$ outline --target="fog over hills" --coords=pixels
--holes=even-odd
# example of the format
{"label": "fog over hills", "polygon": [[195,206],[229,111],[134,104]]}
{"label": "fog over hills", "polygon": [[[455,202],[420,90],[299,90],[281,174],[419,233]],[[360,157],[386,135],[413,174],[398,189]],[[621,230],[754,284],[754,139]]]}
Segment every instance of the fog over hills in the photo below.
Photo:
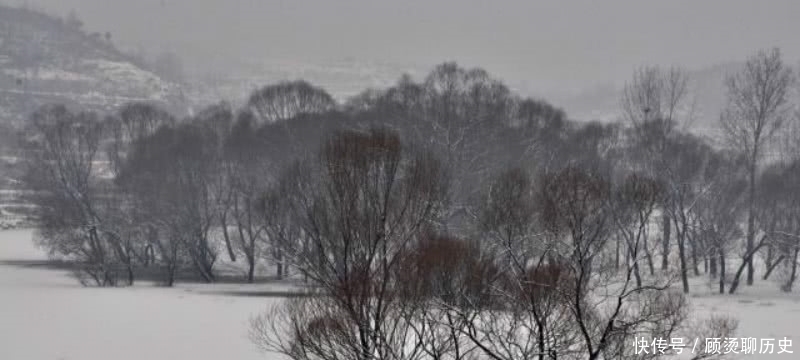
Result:
{"label": "fog over hills", "polygon": [[360,61],[399,64],[390,78],[395,78],[409,67],[418,67],[428,70],[438,63],[452,60],[468,67],[480,66],[515,87],[523,83],[531,95],[554,98],[577,94],[601,84],[622,85],[636,68],[643,65],[680,65],[690,69],[702,69],[731,61],[742,61],[757,49],[779,46],[787,59],[800,59],[800,46],[795,39],[800,27],[796,19],[798,2],[790,0],[775,0],[764,6],[760,2],[743,0],[671,1],[655,5],[637,0],[581,1],[535,1],[509,0],[498,3],[475,0],[443,0],[428,2],[379,2],[364,0],[321,1],[249,0],[2,0],[11,5],[25,4],[62,17],[74,10],[91,31],[111,32],[115,44],[121,48],[155,54],[169,50],[180,55],[189,73],[226,73],[254,60],[272,64],[277,60],[298,64],[327,64],[349,58]]}
{"label": "fog over hills", "polygon": [[[723,78],[736,64],[758,48],[779,46],[791,64],[800,57],[800,48],[792,37],[800,28],[792,16],[797,5],[792,1],[772,1],[769,8],[748,1],[676,1],[654,7],[627,0],[617,0],[594,4],[507,1],[499,6],[477,2],[465,3],[447,0],[429,3],[376,3],[360,0],[329,2],[165,0],[3,0],[7,5],[21,5],[66,19],[71,12],[83,21],[86,33],[95,33],[95,45],[105,49],[118,48],[152,64],[163,54],[175,55],[177,66],[186,76],[180,88],[166,80],[164,84],[142,72],[133,83],[122,78],[106,82],[106,72],[122,73],[131,71],[102,64],[70,60],[70,69],[42,67],[40,76],[64,80],[71,75],[70,85],[82,79],[94,89],[113,89],[121,98],[150,98],[141,92],[156,92],[191,109],[223,100],[240,104],[254,88],[283,80],[305,79],[326,88],[340,102],[364,89],[391,86],[404,72],[418,78],[443,61],[455,61],[466,67],[482,67],[505,82],[518,93],[543,98],[565,109],[573,119],[610,121],[618,117],[619,92],[637,68],[644,65],[681,66],[690,71],[698,127],[706,128],[714,124],[724,100]],[[15,82],[28,70],[5,69],[5,91],[25,91]],[[116,102],[89,92],[80,95],[86,102],[99,104]],[[158,65],[141,70],[159,72]]]}

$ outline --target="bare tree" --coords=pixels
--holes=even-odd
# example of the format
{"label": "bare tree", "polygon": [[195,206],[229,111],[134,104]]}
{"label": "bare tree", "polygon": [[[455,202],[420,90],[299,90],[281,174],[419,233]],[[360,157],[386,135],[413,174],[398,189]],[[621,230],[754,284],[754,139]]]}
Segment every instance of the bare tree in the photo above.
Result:
{"label": "bare tree", "polygon": [[[253,127],[252,118],[245,113],[241,113],[228,138],[225,145],[225,157],[227,177],[226,185],[228,192],[228,212],[235,229],[235,234],[234,238],[238,240],[236,248],[243,253],[248,266],[247,275],[248,282],[253,282],[256,262],[259,257],[259,246],[263,242],[264,228],[262,218],[257,212],[258,199],[265,192],[270,181],[268,162],[268,157],[262,154],[263,149]],[[227,221],[223,230],[227,239]]]}
{"label": "bare tree", "polygon": [[248,101],[248,106],[262,122],[277,122],[287,120],[303,114],[323,113],[334,109],[336,104],[332,97],[323,89],[314,86],[304,81],[283,82],[266,86],[252,93]]}
{"label": "bare tree", "polygon": [[115,175],[118,175],[121,168],[133,143],[140,139],[150,136],[160,127],[172,125],[176,122],[173,116],[167,112],[153,105],[145,103],[129,103],[122,106],[115,117],[108,119],[112,140],[107,150],[108,157]]}
{"label": "bare tree", "polygon": [[450,203],[445,225],[450,232],[458,233],[466,230],[475,217],[473,202],[480,194],[480,189],[486,186],[493,173],[502,169],[499,165],[504,163],[499,155],[502,131],[511,121],[514,100],[505,84],[489,75],[485,70],[479,68],[469,69],[463,68],[454,63],[439,64],[421,83],[422,113],[416,115],[418,120],[413,131],[414,137],[420,144],[429,148],[440,156],[452,177],[448,199]]}
{"label": "bare tree", "polygon": [[159,249],[160,259],[167,270],[165,280],[169,286],[173,283],[177,270],[188,263],[204,281],[214,281],[214,275],[212,269],[217,257],[216,245],[213,232],[217,217],[216,203],[212,189],[212,173],[217,169],[219,138],[200,121],[175,127],[162,127],[152,136],[143,139],[135,144],[120,178],[120,182],[133,195],[149,234]]}
{"label": "bare tree", "polygon": [[689,293],[687,253],[690,239],[694,226],[694,210],[698,203],[714,186],[713,181],[705,176],[713,150],[701,140],[690,135],[684,135],[675,137],[669,141],[666,153],[667,160],[666,165],[662,172],[664,174],[665,208],[674,227],[678,249],[679,269],[685,293]]}
{"label": "bare tree", "polygon": [[[692,120],[693,102],[689,97],[688,74],[682,69],[675,67],[665,70],[658,67],[643,67],[636,71],[631,82],[624,86],[621,102],[624,118],[634,127],[638,127],[654,119],[666,119],[665,125],[679,123],[684,126],[688,126]],[[670,132],[669,128],[663,129]]]}
{"label": "bare tree", "polygon": [[[579,335],[580,353],[574,356],[578,358],[625,358],[633,355],[629,344],[633,339],[632,334],[650,334],[655,337],[669,337],[679,330],[685,311],[685,301],[682,295],[666,291],[674,280],[669,277],[655,277],[638,287],[634,281],[634,263],[626,266],[620,274],[609,257],[604,255],[611,236],[611,197],[613,193],[610,182],[598,174],[575,168],[569,167],[545,178],[539,191],[543,206],[542,219],[546,229],[564,242],[556,252],[556,258],[568,269],[564,296],[570,315],[570,320]],[[632,258],[638,258],[638,246],[634,243]]]}
{"label": "bare tree", "polygon": [[[544,101],[529,98],[525,99],[514,99],[510,126],[513,130],[504,134],[510,144],[512,153],[517,154],[536,168],[532,171],[548,172],[554,167],[558,166],[558,153],[562,151],[562,147],[567,133],[571,130],[564,111],[555,107]],[[518,148],[512,147],[516,142],[520,143]]]}
{"label": "bare tree", "polygon": [[[428,155],[411,153],[404,149],[397,135],[385,130],[373,130],[364,133],[346,132],[335,134],[322,146],[316,171],[307,181],[296,183],[296,197],[291,210],[308,240],[308,246],[286,246],[284,252],[324,295],[298,304],[304,313],[320,315],[307,321],[296,317],[290,321],[293,332],[287,333],[276,332],[261,339],[272,339],[266,343],[269,348],[296,359],[370,359],[374,358],[413,359],[420,350],[419,346],[405,347],[411,331],[410,323],[402,319],[405,302],[397,295],[398,269],[425,227],[435,219],[444,194],[443,174],[437,161]],[[324,322],[325,328],[336,332],[316,332],[314,322]]]}
{"label": "bare tree", "polygon": [[[788,92],[794,80],[793,71],[782,62],[780,51],[776,48],[769,51],[761,51],[747,60],[743,70],[726,79],[728,104],[720,118],[720,123],[729,145],[744,155],[748,166],[749,185],[748,196],[748,212],[746,245],[747,253],[752,252],[755,246],[755,204],[757,193],[757,180],[758,166],[762,158],[768,151],[773,136],[783,124],[788,114]],[[752,286],[754,270],[752,259],[747,263],[747,284]]]}
{"label": "bare tree", "polygon": [[713,160],[714,164],[710,165],[706,176],[709,182],[713,182],[714,186],[710,187],[705,195],[698,200],[697,204],[692,210],[697,220],[698,232],[706,242],[707,255],[710,259],[710,273],[712,277],[718,276],[719,293],[724,294],[727,277],[727,265],[726,260],[741,236],[740,223],[746,207],[745,198],[741,195],[746,192],[747,182],[741,166],[736,166],[736,159],[720,156]]}
{"label": "bare tree", "polygon": [[800,174],[797,162],[786,164],[778,164],[768,167],[759,178],[764,189],[759,193],[759,200],[756,207],[760,216],[769,217],[768,227],[763,228],[763,236],[765,241],[772,246],[777,257],[766,271],[771,272],[782,263],[786,270],[786,280],[781,287],[784,291],[790,291],[798,275],[797,270],[798,253],[800,253],[800,193],[797,185]]}
{"label": "bare tree", "polygon": [[577,341],[578,332],[570,324],[568,303],[561,294],[572,279],[566,267],[557,260],[556,251],[557,242],[555,238],[546,234],[538,218],[539,212],[536,189],[527,173],[517,168],[512,168],[500,174],[488,189],[481,213],[480,230],[483,252],[499,269],[501,275],[483,274],[494,284],[486,290],[501,307],[488,309],[484,306],[473,306],[458,310],[465,325],[464,333],[485,353],[495,359],[536,359],[551,358],[568,352],[570,345]]}
{"label": "bare tree", "polygon": [[[631,125],[631,145],[632,162],[638,171],[646,173],[655,178],[663,178],[660,170],[664,168],[664,157],[668,140],[678,128],[688,127],[693,119],[694,102],[690,97],[688,85],[689,77],[685,71],[675,67],[665,70],[658,67],[643,67],[634,73],[632,81],[625,85],[620,103],[624,119]],[[662,256],[661,267],[664,271],[668,268],[671,239],[671,221],[668,213],[662,205]]]}
{"label": "bare tree", "polygon": [[637,286],[642,286],[639,262],[644,254],[651,270],[649,274],[654,275],[652,260],[646,239],[646,231],[656,207],[661,200],[663,193],[662,184],[651,178],[634,173],[625,179],[615,192],[610,209],[612,213],[612,219],[621,236],[625,242],[628,257],[632,263]]}
{"label": "bare tree", "polygon": [[[92,283],[99,286],[113,286],[117,284],[117,268],[121,261],[130,261],[120,246],[118,233],[104,220],[102,196],[109,196],[98,175],[96,164],[104,129],[96,114],[87,112],[75,113],[60,105],[42,107],[32,115],[29,132],[33,153],[27,176],[28,184],[40,192],[33,200],[38,206],[38,215],[40,243],[53,255],[61,255],[79,263],[77,276],[84,285]],[[130,272],[129,281],[134,281]]]}

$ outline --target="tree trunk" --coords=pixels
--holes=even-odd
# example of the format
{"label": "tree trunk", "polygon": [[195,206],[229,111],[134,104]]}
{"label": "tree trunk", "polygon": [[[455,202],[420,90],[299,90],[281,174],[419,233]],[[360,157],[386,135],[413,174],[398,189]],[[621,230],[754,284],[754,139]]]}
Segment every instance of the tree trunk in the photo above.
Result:
{"label": "tree trunk", "polygon": [[730,286],[729,290],[729,294],[733,294],[736,290],[738,287],[740,278],[742,273],[747,266],[748,262],[747,260],[743,260],[742,264],[739,267]]}
{"label": "tree trunk", "polygon": [[176,258],[172,258],[167,265],[166,268],[167,273],[166,274],[166,286],[171,288],[174,284],[175,280],[175,274],[177,269]]}
{"label": "tree trunk", "polygon": [[662,245],[663,246],[662,253],[662,262],[661,266],[662,270],[667,270],[668,268],[670,247],[671,223],[669,216],[665,212],[662,216],[662,228],[663,232]]}
{"label": "tree trunk", "polygon": [[684,252],[684,245],[680,243],[679,244],[680,267],[681,269],[681,277],[683,288],[684,293],[689,293],[688,274],[687,275],[686,262]]}
{"label": "tree trunk", "polygon": [[637,287],[642,287],[642,281],[638,262],[639,258],[638,253],[639,249],[638,248],[638,242],[633,245],[627,244],[628,251],[627,249],[626,254],[626,267],[632,265]]}
{"label": "tree trunk", "polygon": [[724,294],[725,288],[725,281],[726,273],[725,268],[726,268],[724,251],[720,250],[719,253],[719,275],[720,273],[719,280],[719,292],[720,294]]}
{"label": "tree trunk", "polygon": [[688,275],[687,272],[685,249],[685,235],[678,231],[676,234],[678,245],[680,266],[680,270],[684,293],[689,293]]}
{"label": "tree trunk", "polygon": [[791,292],[792,288],[797,276],[797,266],[798,254],[800,251],[800,245],[796,245],[793,254],[793,260],[792,264],[790,277],[785,285],[783,290],[787,292]]}
{"label": "tree trunk", "polygon": [[205,282],[210,283],[214,282],[215,278],[213,272],[213,263],[209,260],[208,255],[209,248],[208,247],[208,243],[204,235],[201,234],[196,237],[196,243],[191,245],[195,247],[189,251],[194,266],[197,273]]}
{"label": "tree trunk", "polygon": [[695,236],[691,236],[690,238],[691,242],[691,254],[693,266],[693,270],[696,277],[700,275],[698,261],[697,240]]}
{"label": "tree trunk", "polygon": [[226,248],[231,262],[236,262],[236,256],[231,243],[229,236],[228,228],[227,223],[227,216],[220,216],[222,231],[223,229],[223,236]]}
{"label": "tree trunk", "polygon": [[647,227],[644,228],[643,243],[645,255],[649,269],[650,275],[654,275],[655,273],[654,264],[649,242]]}
{"label": "tree trunk", "polygon": [[253,255],[252,253],[248,255],[248,267],[247,282],[249,283],[253,283],[254,281],[255,260]]}
{"label": "tree trunk", "polygon": [[765,281],[768,276],[766,273],[769,272],[772,267],[774,255],[774,248],[772,244],[773,243],[771,243],[766,246],[767,248],[767,252],[765,261],[764,266],[765,264],[765,273],[764,277]]}
{"label": "tree trunk", "polygon": [[179,267],[178,260],[179,245],[177,243],[178,239],[168,239],[169,244],[165,244],[159,241],[156,244],[161,255],[161,260],[164,264],[166,273],[164,275],[165,286],[172,287],[175,281],[177,272]]}
{"label": "tree trunk", "polygon": [[276,269],[276,275],[278,280],[279,280],[283,279],[285,271],[283,261],[283,257],[280,248],[276,247],[275,251]]}
{"label": "tree trunk", "polygon": [[129,263],[127,267],[128,277],[128,286],[133,286],[134,284],[134,273],[133,266],[130,264]]}
{"label": "tree trunk", "polygon": [[[754,211],[755,207],[756,185],[756,162],[755,157],[757,149],[754,149],[753,157],[751,161],[749,179],[748,212],[746,248],[747,254],[751,253],[754,247],[755,227],[755,213]],[[747,262],[747,284],[748,286],[753,284],[754,269],[753,264],[753,256],[750,256]]]}
{"label": "tree trunk", "polygon": [[213,273],[208,265],[199,259],[194,260],[195,267],[197,274],[207,283],[211,283],[215,281]]}
{"label": "tree trunk", "polygon": [[152,263],[150,262],[154,262],[155,257],[150,255],[153,250],[152,244],[148,243],[145,247],[143,251],[143,267],[147,267]]}
{"label": "tree trunk", "polygon": [[175,275],[175,270],[173,266],[170,266],[168,270],[166,286],[171,287],[174,285]]}
{"label": "tree trunk", "polygon": [[247,258],[248,264],[248,272],[247,279],[248,283],[254,283],[254,274],[256,263],[255,265],[256,242],[256,235],[248,231],[249,241],[249,250],[247,254],[248,260]]}
{"label": "tree trunk", "polygon": [[[242,222],[239,216],[236,216],[236,226],[238,233],[240,246],[245,256],[248,267],[247,280],[250,284],[253,282],[255,262],[254,259],[255,255],[255,251],[253,235],[248,230],[245,234],[245,226]],[[238,214],[238,206],[234,205],[237,213]]]}
{"label": "tree trunk", "polygon": [[782,262],[785,258],[785,256],[779,256],[778,258],[774,260],[766,270],[766,271],[763,277],[763,280],[768,280],[769,277],[775,268],[777,268]]}
{"label": "tree trunk", "polygon": [[717,258],[716,256],[712,256],[709,260],[709,269],[710,277],[714,278],[717,274]]}
{"label": "tree trunk", "polygon": [[746,253],[742,263],[737,271],[735,276],[729,289],[729,293],[732,294],[735,292],[738,287],[741,275],[744,270],[748,264],[752,263],[752,259],[757,251],[765,244],[766,237],[763,237],[757,246],[756,246],[750,251]]}
{"label": "tree trunk", "polygon": [[749,263],[749,261],[752,257],[748,256],[747,258],[743,259],[743,260],[736,273],[735,274],[732,282],[729,289],[729,294],[734,294],[737,289],[739,285],[740,279],[743,272]]}

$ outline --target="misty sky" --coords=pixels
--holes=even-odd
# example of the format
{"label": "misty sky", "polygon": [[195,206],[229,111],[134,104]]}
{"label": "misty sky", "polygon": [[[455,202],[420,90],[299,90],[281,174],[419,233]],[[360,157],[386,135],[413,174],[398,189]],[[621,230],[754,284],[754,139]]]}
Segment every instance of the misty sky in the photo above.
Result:
{"label": "misty sky", "polygon": [[210,57],[234,63],[245,58],[268,58],[322,62],[328,59],[353,58],[428,65],[451,59],[470,66],[478,65],[504,78],[527,81],[533,89],[543,92],[572,91],[605,82],[624,82],[635,67],[646,64],[681,64],[690,68],[743,59],[759,48],[780,46],[790,64],[800,58],[800,0],[674,0],[652,1],[641,0],[553,1],[519,0],[507,1],[457,0],[433,1],[327,0],[4,0],[11,4],[25,3],[39,7],[53,14],[65,15],[73,8],[91,31],[111,31],[116,43],[128,48],[140,47],[155,52],[169,48],[179,53],[189,65],[204,65]]}

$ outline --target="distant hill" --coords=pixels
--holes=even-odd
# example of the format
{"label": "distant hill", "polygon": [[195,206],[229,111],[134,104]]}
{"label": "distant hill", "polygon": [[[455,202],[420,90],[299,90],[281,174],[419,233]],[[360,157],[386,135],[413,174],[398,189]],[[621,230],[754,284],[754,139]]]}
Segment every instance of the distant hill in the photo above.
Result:
{"label": "distant hill", "polygon": [[189,105],[183,94],[182,85],[168,81],[147,66],[143,61],[120,51],[113,45],[110,35],[86,32],[77,18],[62,19],[31,10],[0,5],[0,228],[25,224],[30,218],[32,207],[23,197],[26,191],[19,180],[23,172],[24,154],[15,145],[15,134],[30,113],[43,104],[52,103],[63,103],[73,107],[101,111],[114,111],[119,105],[132,101],[145,101],[157,104],[179,114],[185,112]]}
{"label": "distant hill", "polygon": [[188,97],[198,106],[206,105],[224,100],[239,105],[246,101],[251,92],[256,89],[272,83],[302,79],[324,88],[340,103],[369,88],[378,89],[393,86],[403,74],[408,74],[420,81],[433,66],[362,60],[347,58],[325,61],[292,61],[277,59],[240,59],[238,63],[226,64],[226,72],[218,73],[206,73],[197,75],[191,80],[186,92]]}
{"label": "distant hill", "polygon": [[113,110],[116,106],[129,101],[151,101],[171,109],[183,108],[185,101],[180,85],[165,80],[146,66],[143,62],[116,49],[112,42],[109,34],[87,33],[77,19],[61,19],[31,10],[0,5],[0,123],[19,123],[28,114],[42,104],[56,102],[77,105],[96,110]]}

